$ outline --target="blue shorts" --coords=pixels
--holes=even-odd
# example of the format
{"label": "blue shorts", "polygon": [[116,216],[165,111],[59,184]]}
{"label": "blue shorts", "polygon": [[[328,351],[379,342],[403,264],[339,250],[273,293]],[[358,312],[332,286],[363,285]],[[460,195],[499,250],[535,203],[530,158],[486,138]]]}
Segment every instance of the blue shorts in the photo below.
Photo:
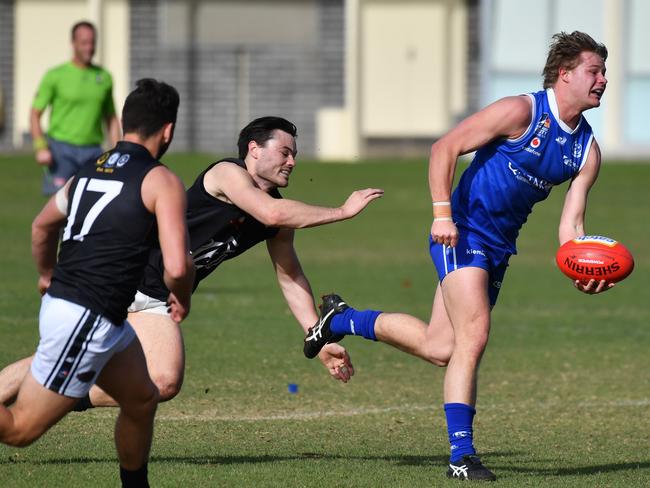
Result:
{"label": "blue shorts", "polygon": [[463,227],[459,231],[459,239],[457,244],[454,248],[433,242],[429,235],[429,242],[430,254],[438,273],[439,279],[442,282],[446,275],[458,269],[469,267],[476,267],[484,269],[488,272],[488,293],[490,304],[494,306],[497,299],[511,254],[506,251],[497,249],[484,243],[477,234]]}
{"label": "blue shorts", "polygon": [[44,173],[42,191],[44,195],[50,195],[56,193],[67,181],[71,177],[79,170],[81,166],[90,160],[97,159],[103,152],[101,145],[75,145],[53,139],[48,137],[48,146],[52,155],[52,164],[48,167]]}

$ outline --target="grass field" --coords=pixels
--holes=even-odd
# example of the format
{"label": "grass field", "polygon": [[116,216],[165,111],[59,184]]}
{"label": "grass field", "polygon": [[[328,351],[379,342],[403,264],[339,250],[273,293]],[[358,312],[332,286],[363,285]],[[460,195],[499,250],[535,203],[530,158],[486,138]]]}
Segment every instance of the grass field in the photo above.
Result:
{"label": "grass field", "polygon": [[[186,380],[181,395],[159,407],[150,469],[151,486],[406,487],[457,486],[444,477],[448,448],[441,396],[442,370],[383,345],[352,337],[344,340],[358,373],[347,386],[331,380],[319,361],[307,361],[301,353],[302,336],[279,291],[263,244],[215,272],[196,293],[192,313],[184,325],[187,356]],[[555,267],[553,257],[557,244],[557,224],[565,187],[557,188],[546,203],[540,203],[519,239],[520,255],[513,257],[493,319],[492,337],[482,364],[475,442],[487,465],[499,475],[499,486],[650,487],[650,383],[649,378],[650,314],[647,286],[650,258],[647,193],[650,165],[606,164],[591,195],[586,229],[624,241],[636,258],[636,270],[626,281],[600,297],[579,294]],[[425,160],[397,162],[371,162],[361,165],[300,163],[284,195],[323,205],[339,205],[351,190],[373,185],[387,189],[385,196],[353,221],[297,232],[296,248],[316,294],[336,291],[356,307],[410,312],[428,320],[436,275],[426,250],[430,211]],[[30,256],[30,222],[44,201],[39,192],[39,172],[30,157],[0,157],[0,231],[0,364],[6,364],[33,352],[38,339],[36,275]],[[118,486],[118,473],[112,438],[115,410],[107,409],[71,414],[33,446],[23,449],[0,447],[0,487],[68,486]],[[169,155],[168,163],[189,184],[210,158]],[[299,394],[288,394],[287,383],[298,383]]]}

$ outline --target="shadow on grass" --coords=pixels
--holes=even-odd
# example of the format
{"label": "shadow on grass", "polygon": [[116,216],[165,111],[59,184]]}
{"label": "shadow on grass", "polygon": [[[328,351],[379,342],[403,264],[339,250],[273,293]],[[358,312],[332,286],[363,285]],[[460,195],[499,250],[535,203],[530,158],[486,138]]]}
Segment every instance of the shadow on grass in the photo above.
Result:
{"label": "shadow on grass", "polygon": [[642,462],[634,462],[579,466],[569,466],[561,468],[525,467],[499,466],[491,462],[490,466],[496,472],[507,472],[543,476],[585,476],[594,475],[600,473],[605,473],[645,469],[646,470],[650,469],[650,462],[646,461]]}
{"label": "shadow on grass", "polygon": [[[334,461],[344,460],[365,461],[372,461],[381,460],[399,465],[410,466],[438,465],[447,463],[448,456],[419,456],[405,455],[383,456],[355,456],[320,453],[306,452],[293,455],[225,456],[198,455],[194,456],[152,456],[149,463],[155,463],[209,465],[224,465],[247,464],[269,463],[289,461],[313,460]],[[0,465],[19,464],[46,465],[52,465],[106,463],[117,463],[117,458],[81,457],[48,459],[44,460],[31,460],[22,458],[18,456],[11,456],[0,461]]]}
{"label": "shadow on grass", "polygon": [[[150,463],[173,464],[216,465],[259,464],[292,461],[311,461],[315,460],[330,461],[382,461],[400,466],[426,466],[439,467],[446,464],[448,459],[447,455],[422,456],[410,455],[394,455],[382,456],[364,455],[358,456],[308,452],[304,452],[293,455],[221,456],[204,455],[192,456],[152,456]],[[493,461],[488,463],[498,474],[507,472],[540,476],[587,476],[599,473],[605,473],[644,469],[650,469],[650,461],[645,461],[577,466],[568,466],[561,468],[550,468],[541,466],[538,461],[535,466],[515,466],[499,465],[498,458],[513,458],[520,457],[521,453],[509,452],[492,452],[485,455]],[[114,458],[82,457],[59,459],[51,459],[38,461],[11,457],[0,460],[0,465],[18,464],[49,465],[108,463],[113,464],[118,461]]]}

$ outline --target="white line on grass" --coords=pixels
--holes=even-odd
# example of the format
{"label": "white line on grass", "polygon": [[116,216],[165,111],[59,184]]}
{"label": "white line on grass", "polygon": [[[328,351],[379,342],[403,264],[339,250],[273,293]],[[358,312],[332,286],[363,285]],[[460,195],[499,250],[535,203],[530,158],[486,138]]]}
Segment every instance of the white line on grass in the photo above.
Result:
{"label": "white line on grass", "polygon": [[[382,414],[395,412],[400,413],[407,413],[425,411],[435,412],[441,408],[437,405],[402,405],[379,408],[357,408],[342,410],[314,411],[310,412],[290,412],[268,415],[222,415],[210,410],[196,414],[160,414],[156,416],[156,420],[171,421],[186,421],[190,420],[201,421],[246,422],[259,421],[308,420],[332,417],[347,417],[372,414]],[[486,410],[509,408],[508,409],[540,408],[544,409],[571,408],[569,407],[590,409],[607,408],[640,407],[650,406],[650,399],[629,400],[621,399],[622,400],[600,402],[596,401],[578,402],[572,405],[566,402],[555,401],[545,402],[509,404],[481,404],[479,409]]]}

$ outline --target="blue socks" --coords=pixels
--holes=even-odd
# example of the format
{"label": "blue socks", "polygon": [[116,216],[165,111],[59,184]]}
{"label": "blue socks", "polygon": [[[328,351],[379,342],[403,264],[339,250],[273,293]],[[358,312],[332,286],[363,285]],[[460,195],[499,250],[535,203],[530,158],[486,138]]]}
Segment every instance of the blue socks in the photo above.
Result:
{"label": "blue socks", "polygon": [[476,454],[473,444],[473,430],[472,426],[473,420],[476,410],[472,407],[468,405],[460,403],[445,403],[444,408],[447,421],[449,441],[451,450],[450,462],[458,462],[463,456],[468,455]]}
{"label": "blue socks", "polygon": [[374,329],[377,318],[382,312],[373,310],[358,311],[350,307],[345,310],[341,313],[334,315],[330,324],[330,328],[333,333],[337,335],[359,335],[371,340],[376,341],[376,337]]}

